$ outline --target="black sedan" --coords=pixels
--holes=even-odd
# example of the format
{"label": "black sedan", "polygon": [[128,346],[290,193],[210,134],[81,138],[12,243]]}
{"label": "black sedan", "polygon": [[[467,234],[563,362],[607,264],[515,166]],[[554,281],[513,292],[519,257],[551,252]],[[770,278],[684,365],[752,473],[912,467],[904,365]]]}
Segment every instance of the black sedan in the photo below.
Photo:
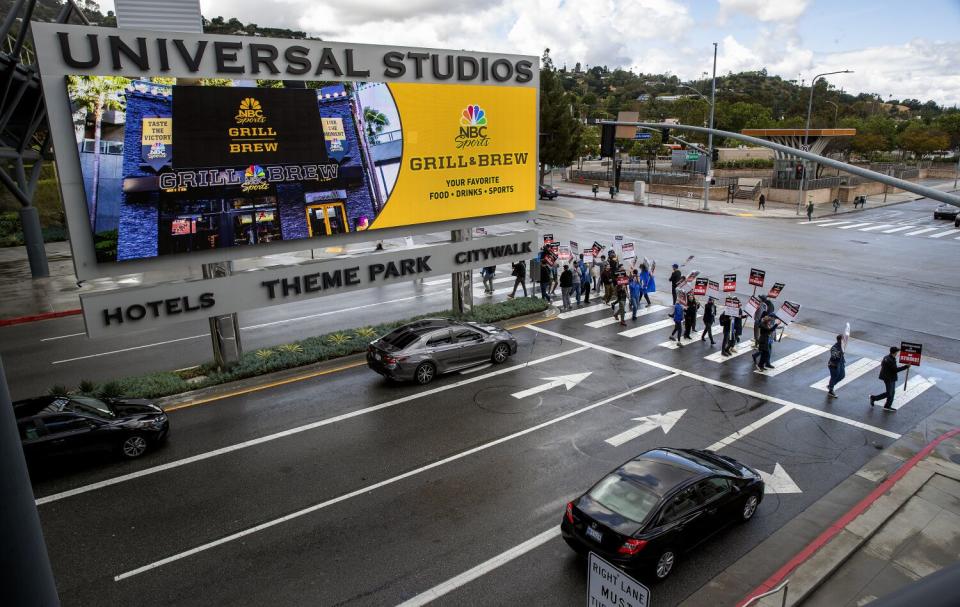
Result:
{"label": "black sedan", "polygon": [[663,448],[648,451],[625,463],[601,480],[583,495],[567,504],[561,527],[562,536],[571,548],[581,554],[594,552],[616,565],[633,571],[648,572],[656,579],[664,579],[670,574],[679,555],[693,548],[732,522],[747,522],[753,517],[764,495],[764,484],[757,472],[731,458],[704,450]]}
{"label": "black sedan", "polygon": [[946,203],[942,203],[936,207],[933,215],[934,219],[941,219],[952,220],[960,222],[960,216],[957,215],[960,213],[960,207]]}
{"label": "black sedan", "polygon": [[374,341],[369,345],[366,358],[369,368],[389,379],[403,381],[413,380],[422,385],[431,382],[436,375],[488,362],[503,363],[517,351],[517,341],[509,331],[490,325],[444,319],[425,319],[405,325]]}
{"label": "black sedan", "polygon": [[169,430],[168,418],[162,409],[148,401],[137,399],[102,399],[72,395],[68,396],[48,396],[14,402],[14,410],[25,455],[30,462],[50,456],[73,456],[99,451],[111,451],[126,459],[133,459],[141,456],[151,447],[160,443],[167,437]]}
{"label": "black sedan", "polygon": [[554,188],[550,186],[544,185],[539,185],[539,199],[556,199],[558,196],[558,191]]}

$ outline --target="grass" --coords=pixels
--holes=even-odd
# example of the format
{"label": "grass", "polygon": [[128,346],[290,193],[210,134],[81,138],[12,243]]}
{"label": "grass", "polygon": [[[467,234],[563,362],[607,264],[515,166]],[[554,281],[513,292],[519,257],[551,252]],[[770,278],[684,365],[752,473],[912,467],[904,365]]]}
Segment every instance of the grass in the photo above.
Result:
{"label": "grass", "polygon": [[[345,329],[304,339],[299,341],[245,353],[237,363],[224,370],[218,370],[212,362],[180,371],[166,371],[119,378],[100,384],[84,380],[76,389],[70,390],[61,385],[51,387],[50,394],[76,393],[102,397],[120,396],[153,399],[338,358],[365,351],[369,343],[376,336],[385,334],[402,325],[418,319],[432,317],[457,317],[450,310],[416,316],[404,320],[363,327]],[[519,298],[501,302],[475,305],[472,313],[460,319],[485,323],[492,323],[545,310],[548,306],[542,299]]]}

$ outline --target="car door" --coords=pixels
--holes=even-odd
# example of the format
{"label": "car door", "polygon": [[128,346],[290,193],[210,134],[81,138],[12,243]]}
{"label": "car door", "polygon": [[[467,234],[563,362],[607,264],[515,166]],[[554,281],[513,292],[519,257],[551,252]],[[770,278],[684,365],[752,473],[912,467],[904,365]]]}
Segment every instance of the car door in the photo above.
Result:
{"label": "car door", "polygon": [[677,550],[686,550],[696,545],[701,539],[706,530],[702,507],[703,503],[699,493],[694,486],[689,486],[677,492],[665,505],[661,512],[660,519],[660,525],[663,529],[663,542],[672,546]]}
{"label": "car door", "polygon": [[425,344],[425,348],[429,357],[436,363],[439,372],[443,372],[449,369],[454,368],[459,364],[459,359],[458,346],[453,342],[452,334],[450,329],[443,329],[430,334],[426,339]]}
{"label": "car door", "polygon": [[42,424],[38,424],[36,418],[18,419],[18,429],[24,454],[28,459],[43,455],[43,436],[44,430]]}
{"label": "car door", "polygon": [[709,535],[725,527],[732,519],[733,498],[734,490],[732,484],[728,479],[720,476],[715,476],[696,483],[696,488],[703,503],[703,523],[705,535]]}
{"label": "car door", "polygon": [[477,363],[489,359],[492,353],[492,345],[484,340],[483,334],[474,329],[466,327],[453,329],[453,338],[457,347],[458,359],[458,365],[463,366]]}
{"label": "car door", "polygon": [[74,414],[58,414],[43,417],[42,422],[46,432],[42,439],[46,453],[53,455],[69,455],[87,452],[96,447],[93,433],[96,427],[95,422]]}

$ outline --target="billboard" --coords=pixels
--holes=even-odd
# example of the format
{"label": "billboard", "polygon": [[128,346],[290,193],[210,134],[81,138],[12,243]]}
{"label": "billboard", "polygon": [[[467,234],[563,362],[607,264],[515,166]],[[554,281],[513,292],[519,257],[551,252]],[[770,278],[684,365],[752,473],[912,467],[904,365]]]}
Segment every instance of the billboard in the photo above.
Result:
{"label": "billboard", "polygon": [[480,217],[487,223],[513,221],[536,209],[539,69],[534,57],[291,40],[136,31],[40,23],[35,35],[77,274],[82,279],[177,267],[205,263],[475,226]]}

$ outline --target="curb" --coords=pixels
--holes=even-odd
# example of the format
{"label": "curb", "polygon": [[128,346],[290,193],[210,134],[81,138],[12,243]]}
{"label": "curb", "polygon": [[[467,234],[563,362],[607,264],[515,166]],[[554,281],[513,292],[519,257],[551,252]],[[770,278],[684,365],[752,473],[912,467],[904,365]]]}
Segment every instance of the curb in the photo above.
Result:
{"label": "curb", "polygon": [[559,194],[568,198],[577,198],[597,202],[623,204],[631,206],[652,208],[694,213],[725,216],[737,216],[733,214],[724,213],[713,211],[705,211],[697,209],[689,209],[678,207],[673,207],[662,205],[650,205],[628,200],[609,199],[601,198],[595,198],[588,196],[576,194]]}
{"label": "curb", "polygon": [[[795,572],[803,565],[808,562],[823,548],[891,489],[900,480],[935,449],[941,442],[960,434],[960,427],[944,433],[926,445],[856,504],[833,522],[830,526],[792,557],[780,568],[738,602],[736,607],[742,607],[752,599],[775,588],[786,579],[788,575]],[[791,596],[792,604],[800,603],[831,576],[836,569],[880,528],[897,510],[899,506],[882,518],[870,534],[855,545],[841,558],[834,558],[832,563],[822,574],[818,574],[814,583],[807,588],[803,588],[799,597]],[[912,492],[906,498],[912,497]]]}
{"label": "curb", "polygon": [[71,310],[58,311],[4,319],[0,319],[0,327],[27,323],[58,318],[82,314],[82,309],[69,309]]}

